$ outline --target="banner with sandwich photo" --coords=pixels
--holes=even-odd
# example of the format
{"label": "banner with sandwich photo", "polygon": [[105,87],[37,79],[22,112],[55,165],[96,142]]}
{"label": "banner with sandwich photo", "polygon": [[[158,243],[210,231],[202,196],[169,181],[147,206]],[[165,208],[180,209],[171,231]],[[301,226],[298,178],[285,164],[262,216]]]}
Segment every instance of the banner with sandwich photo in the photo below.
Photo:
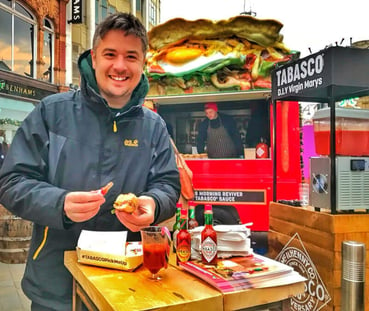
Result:
{"label": "banner with sandwich photo", "polygon": [[213,21],[205,19],[201,19],[192,21],[181,18],[175,18],[154,27],[149,32],[149,50],[146,61],[146,73],[150,82],[149,96],[159,96],[198,93],[211,93],[223,91],[266,89],[271,89],[271,71],[277,63],[283,63],[298,58],[299,53],[292,51],[284,45],[280,31],[283,26],[279,21],[268,19],[260,19],[247,15],[239,15],[226,20]]}

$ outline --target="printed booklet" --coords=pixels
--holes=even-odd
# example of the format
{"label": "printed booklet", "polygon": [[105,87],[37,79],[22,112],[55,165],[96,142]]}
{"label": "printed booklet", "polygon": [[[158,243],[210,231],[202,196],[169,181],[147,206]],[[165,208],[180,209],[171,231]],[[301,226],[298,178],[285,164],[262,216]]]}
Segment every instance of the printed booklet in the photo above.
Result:
{"label": "printed booklet", "polygon": [[218,266],[203,265],[201,261],[195,260],[179,263],[180,267],[202,279],[211,285],[223,292],[230,292],[252,288],[258,288],[280,286],[305,281],[306,279],[296,272],[289,266],[263,256],[256,254],[243,257],[234,257],[227,259],[218,259]]}

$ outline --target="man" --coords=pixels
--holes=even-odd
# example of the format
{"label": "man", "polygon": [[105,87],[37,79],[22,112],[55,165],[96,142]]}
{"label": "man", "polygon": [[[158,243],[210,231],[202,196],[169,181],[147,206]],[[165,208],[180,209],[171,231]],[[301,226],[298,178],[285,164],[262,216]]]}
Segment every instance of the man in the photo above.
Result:
{"label": "man", "polygon": [[[159,115],[142,106],[148,90],[148,83],[143,71],[148,39],[143,25],[132,14],[118,13],[108,17],[96,28],[92,50],[82,54],[78,62],[81,75],[81,91],[53,95],[42,100],[24,121],[14,138],[0,174],[0,202],[16,215],[34,222],[34,229],[22,287],[25,293],[32,301],[32,310],[71,310],[72,290],[72,277],[64,267],[63,258],[64,250],[74,250],[82,229],[99,231],[128,230],[128,240],[139,240],[139,229],[150,224],[156,224],[173,216],[180,189],[179,176],[165,123]],[[133,214],[122,212],[111,213],[115,199],[119,193],[135,193],[139,198],[139,209]],[[105,197],[95,190],[112,181],[114,185]]]}
{"label": "man", "polygon": [[206,103],[204,109],[207,118],[200,122],[197,139],[197,150],[199,154],[205,152],[205,146],[209,158],[238,158],[243,156],[243,146],[240,134],[236,126],[235,120],[229,116],[218,112],[218,107],[216,103],[210,102],[212,103]]}

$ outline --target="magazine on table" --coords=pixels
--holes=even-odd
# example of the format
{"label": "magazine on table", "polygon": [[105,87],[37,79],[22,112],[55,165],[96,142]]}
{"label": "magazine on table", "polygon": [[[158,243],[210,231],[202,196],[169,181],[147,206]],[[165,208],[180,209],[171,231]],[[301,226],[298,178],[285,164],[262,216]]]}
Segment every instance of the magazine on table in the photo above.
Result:
{"label": "magazine on table", "polygon": [[305,281],[306,279],[296,272],[289,266],[263,256],[256,254],[243,257],[234,257],[227,259],[218,259],[217,266],[203,265],[201,261],[195,260],[179,263],[180,267],[189,272],[202,279],[223,292],[229,292],[253,288],[259,288],[279,286]]}

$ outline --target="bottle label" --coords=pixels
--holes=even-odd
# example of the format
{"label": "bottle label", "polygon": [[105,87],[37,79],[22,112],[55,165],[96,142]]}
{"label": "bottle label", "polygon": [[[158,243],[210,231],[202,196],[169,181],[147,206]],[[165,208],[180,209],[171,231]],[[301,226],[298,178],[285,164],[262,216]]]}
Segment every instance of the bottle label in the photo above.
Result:
{"label": "bottle label", "polygon": [[264,143],[259,143],[256,147],[256,158],[268,158],[268,146]]}
{"label": "bottle label", "polygon": [[186,242],[187,241],[183,241],[178,245],[177,246],[176,252],[178,260],[178,261],[183,262],[190,260],[191,254],[191,245]]}
{"label": "bottle label", "polygon": [[256,153],[259,158],[262,158],[263,157],[265,153],[263,149],[264,148],[259,147],[258,149],[257,147]]}
{"label": "bottle label", "polygon": [[207,262],[211,262],[217,254],[217,245],[214,241],[214,240],[209,237],[207,237],[202,243],[201,248],[202,246],[202,253]]}

